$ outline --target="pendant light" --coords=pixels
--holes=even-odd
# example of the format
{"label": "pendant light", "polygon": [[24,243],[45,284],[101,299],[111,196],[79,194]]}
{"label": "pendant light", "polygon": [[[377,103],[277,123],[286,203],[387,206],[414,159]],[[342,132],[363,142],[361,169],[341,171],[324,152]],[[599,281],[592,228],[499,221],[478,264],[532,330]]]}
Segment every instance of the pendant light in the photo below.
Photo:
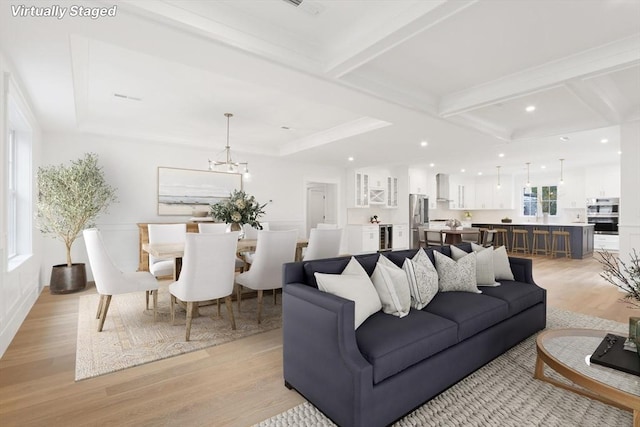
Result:
{"label": "pendant light", "polygon": [[[225,113],[224,115],[227,119],[226,145],[224,151],[225,157],[224,161],[208,159],[209,166],[209,170],[214,171],[216,168],[221,167],[223,171],[231,173],[242,173],[245,180],[249,180],[250,176],[248,165],[248,162],[236,162],[232,160],[229,139],[229,125],[230,119],[234,115],[231,113]],[[241,165],[244,170],[242,171]]]}
{"label": "pendant light", "polygon": [[565,159],[560,159],[560,164],[561,162],[560,169],[560,179],[559,184],[562,185],[564,184],[563,173],[563,163]]}
{"label": "pendant light", "polygon": [[496,166],[497,170],[497,188],[500,189],[501,187],[500,170],[501,166]]}
{"label": "pendant light", "polygon": [[527,187],[531,187],[530,176],[530,162],[528,162],[526,163],[527,167],[527,178],[526,185]]}

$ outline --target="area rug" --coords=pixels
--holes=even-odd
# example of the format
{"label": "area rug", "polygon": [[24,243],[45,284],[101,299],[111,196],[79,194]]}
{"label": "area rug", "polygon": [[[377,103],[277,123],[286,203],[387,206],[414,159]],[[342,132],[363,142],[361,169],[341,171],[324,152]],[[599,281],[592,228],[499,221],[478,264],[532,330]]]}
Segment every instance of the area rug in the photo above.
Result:
{"label": "area rug", "polygon": [[145,292],[140,292],[113,296],[102,332],[97,332],[98,321],[95,317],[100,295],[86,295],[79,298],[77,343],[76,352],[76,381],[93,377],[193,351],[221,344],[281,327],[281,295],[278,295],[278,304],[274,305],[272,295],[265,295],[263,303],[262,323],[257,325],[257,298],[242,299],[242,312],[238,312],[236,302],[233,306],[237,329],[232,331],[224,302],[221,308],[221,317],[217,317],[217,310],[215,305],[200,307],[201,316],[193,319],[190,341],[185,342],[185,311],[181,309],[176,312],[176,325],[171,324],[169,306],[169,294],[165,284],[159,291],[157,319],[154,323],[152,310],[145,310]]}
{"label": "area rug", "polygon": [[[630,412],[624,411],[559,388],[533,378],[535,362],[535,335],[516,346],[506,353],[464,379],[394,424],[398,427],[419,426],[559,426],[632,426],[632,416]],[[258,424],[259,427],[311,426],[331,426],[335,425],[312,405],[306,402]],[[601,329],[626,333],[627,325],[607,320],[561,310],[548,308],[547,328],[560,328],[575,327]],[[557,379],[563,379],[547,367],[545,372]]]}

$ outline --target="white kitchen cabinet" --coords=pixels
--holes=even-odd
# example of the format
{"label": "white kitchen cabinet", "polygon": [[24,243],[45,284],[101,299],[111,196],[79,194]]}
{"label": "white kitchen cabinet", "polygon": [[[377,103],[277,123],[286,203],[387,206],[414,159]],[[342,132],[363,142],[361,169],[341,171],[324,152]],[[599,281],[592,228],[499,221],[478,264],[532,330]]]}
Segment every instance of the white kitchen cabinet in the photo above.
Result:
{"label": "white kitchen cabinet", "polygon": [[609,235],[595,234],[594,237],[593,249],[596,251],[600,251],[604,250],[611,251],[619,251],[619,235]]}
{"label": "white kitchen cabinet", "polygon": [[393,224],[392,229],[392,250],[405,249],[409,249],[409,228],[408,224]]}
{"label": "white kitchen cabinet", "polygon": [[475,201],[475,181],[472,179],[459,176],[451,175],[449,183],[450,195],[450,209],[462,209],[466,210],[470,209],[474,209]]}
{"label": "white kitchen cabinet", "polygon": [[586,198],[611,197],[620,197],[621,179],[620,170],[619,166],[615,166],[603,165],[604,166],[599,166],[597,172],[586,173],[585,178],[585,190]]}
{"label": "white kitchen cabinet", "polygon": [[349,175],[348,190],[348,207],[355,208],[365,208],[369,207],[370,187],[369,174],[358,171],[354,171],[353,175]]}
{"label": "white kitchen cabinet", "polygon": [[347,225],[347,245],[349,254],[355,255],[365,253],[369,253],[378,252],[380,244],[379,229],[378,225]]}
{"label": "white kitchen cabinet", "polygon": [[386,208],[398,208],[398,178],[394,177],[387,177],[386,184]]}
{"label": "white kitchen cabinet", "polygon": [[475,193],[473,209],[491,209],[495,210],[502,209],[513,209],[513,182],[511,176],[501,176],[501,185],[499,189],[497,186],[497,177],[489,176],[485,177],[478,177],[475,181]]}

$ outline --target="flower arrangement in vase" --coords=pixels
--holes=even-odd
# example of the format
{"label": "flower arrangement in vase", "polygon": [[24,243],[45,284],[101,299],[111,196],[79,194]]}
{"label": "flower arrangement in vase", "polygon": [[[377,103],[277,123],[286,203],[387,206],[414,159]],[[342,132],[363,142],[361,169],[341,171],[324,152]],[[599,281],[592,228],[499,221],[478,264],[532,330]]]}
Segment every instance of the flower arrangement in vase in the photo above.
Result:
{"label": "flower arrangement in vase", "polygon": [[223,200],[211,206],[211,211],[212,217],[231,225],[231,231],[242,231],[242,224],[248,224],[257,229],[261,230],[263,228],[258,220],[265,212],[263,208],[267,205],[258,203],[254,196],[250,196],[241,190],[234,190],[228,199]]}
{"label": "flower arrangement in vase", "polygon": [[453,230],[457,229],[457,227],[461,226],[461,222],[457,219],[448,219],[445,223],[446,226]]}

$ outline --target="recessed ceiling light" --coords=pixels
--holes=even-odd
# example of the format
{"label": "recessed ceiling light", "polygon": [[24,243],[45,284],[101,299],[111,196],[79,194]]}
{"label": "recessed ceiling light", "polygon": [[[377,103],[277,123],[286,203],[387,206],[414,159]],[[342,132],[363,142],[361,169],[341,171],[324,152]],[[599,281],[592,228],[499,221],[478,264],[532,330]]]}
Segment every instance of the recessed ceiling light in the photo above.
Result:
{"label": "recessed ceiling light", "polygon": [[563,137],[560,137],[560,140],[564,142],[565,142],[569,141],[569,137],[565,136],[561,136]]}
{"label": "recessed ceiling light", "polygon": [[504,153],[500,153],[497,155],[501,158],[502,158],[506,155]]}
{"label": "recessed ceiling light", "polygon": [[608,139],[604,138],[605,139],[601,139],[600,142],[603,143],[607,143],[609,142]]}
{"label": "recessed ceiling light", "polygon": [[430,167],[434,167],[436,165],[434,163],[430,163],[429,165]]}
{"label": "recessed ceiling light", "polygon": [[618,151],[618,154],[621,155],[622,153],[622,151]]}
{"label": "recessed ceiling light", "polygon": [[421,141],[420,145],[423,147],[425,147],[429,144],[428,143],[426,140],[422,140],[424,141]]}
{"label": "recessed ceiling light", "polygon": [[478,172],[478,174],[479,176],[483,175],[483,172]]}
{"label": "recessed ceiling light", "polygon": [[530,105],[525,108],[526,112],[532,112],[536,110],[536,107],[534,105]]}
{"label": "recessed ceiling light", "polygon": [[348,161],[353,162],[354,161],[354,157],[350,157],[352,156],[348,157]]}
{"label": "recessed ceiling light", "polygon": [[546,169],[546,165],[541,165],[541,169]]}
{"label": "recessed ceiling light", "polygon": [[466,172],[466,171],[464,168],[460,170],[462,173]]}

